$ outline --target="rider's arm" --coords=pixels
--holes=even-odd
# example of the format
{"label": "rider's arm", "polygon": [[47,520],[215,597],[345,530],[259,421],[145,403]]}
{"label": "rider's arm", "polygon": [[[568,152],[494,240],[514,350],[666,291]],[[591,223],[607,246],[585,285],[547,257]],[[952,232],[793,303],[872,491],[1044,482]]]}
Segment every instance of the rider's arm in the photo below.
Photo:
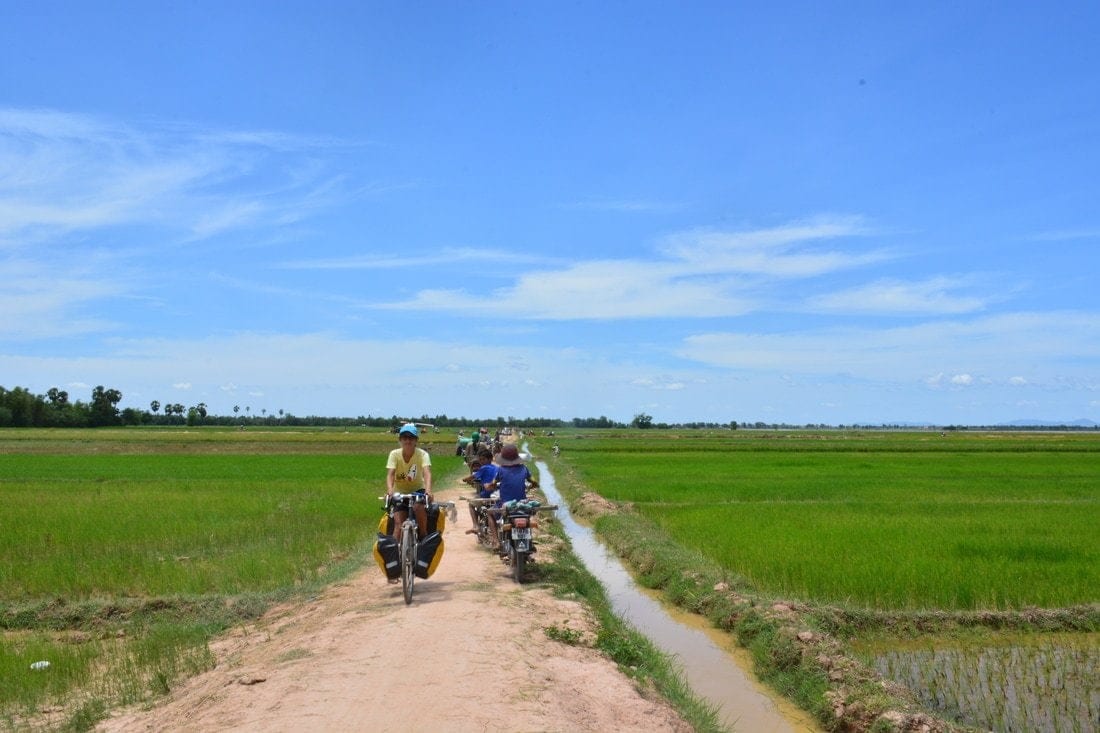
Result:
{"label": "rider's arm", "polygon": [[387,495],[393,495],[395,487],[396,469],[390,467],[387,471],[386,481]]}
{"label": "rider's arm", "polygon": [[432,501],[432,474],[430,465],[423,465],[423,485],[429,502]]}

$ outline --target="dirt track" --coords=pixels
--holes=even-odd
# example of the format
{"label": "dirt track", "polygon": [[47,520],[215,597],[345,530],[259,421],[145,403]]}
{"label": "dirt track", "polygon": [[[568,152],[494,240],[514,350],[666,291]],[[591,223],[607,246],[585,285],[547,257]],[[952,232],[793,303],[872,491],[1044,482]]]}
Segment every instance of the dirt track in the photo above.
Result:
{"label": "dirt track", "polygon": [[[412,731],[434,729],[450,731],[691,731],[667,705],[643,698],[614,664],[591,649],[550,640],[544,632],[547,626],[567,627],[591,637],[593,629],[581,605],[556,599],[543,589],[513,583],[506,566],[464,533],[471,523],[457,481],[452,488],[437,492],[437,499],[457,501],[459,514],[445,531],[445,555],[431,580],[417,582],[412,606],[404,605],[400,584],[389,585],[374,565],[308,602],[275,608],[256,623],[232,631],[212,645],[217,658],[216,668],[185,683],[154,709],[122,711],[98,726],[97,731]],[[424,639],[419,659],[413,652],[415,640]]]}

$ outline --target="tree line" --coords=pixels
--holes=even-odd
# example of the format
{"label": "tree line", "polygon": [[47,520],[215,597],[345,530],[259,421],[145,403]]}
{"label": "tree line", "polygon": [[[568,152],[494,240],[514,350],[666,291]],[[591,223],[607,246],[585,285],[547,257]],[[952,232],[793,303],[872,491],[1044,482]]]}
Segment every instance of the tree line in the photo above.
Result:
{"label": "tree line", "polygon": [[487,418],[450,417],[445,414],[412,416],[363,416],[349,417],[311,416],[301,417],[279,410],[270,414],[264,408],[259,415],[252,413],[250,406],[245,406],[243,415],[239,405],[234,405],[232,415],[218,415],[211,413],[205,403],[186,406],[181,403],[151,401],[148,410],[129,407],[119,410],[118,405],[123,395],[118,389],[96,386],[92,391],[90,401],[71,399],[67,391],[55,387],[40,395],[20,386],[9,390],[0,385],[0,427],[69,427],[73,428],[156,425],[273,426],[361,427],[391,428],[404,422],[429,423],[439,428],[463,428],[471,426],[533,428],[575,427],[580,428],[621,428],[629,425],[605,417],[562,419],[506,416]]}

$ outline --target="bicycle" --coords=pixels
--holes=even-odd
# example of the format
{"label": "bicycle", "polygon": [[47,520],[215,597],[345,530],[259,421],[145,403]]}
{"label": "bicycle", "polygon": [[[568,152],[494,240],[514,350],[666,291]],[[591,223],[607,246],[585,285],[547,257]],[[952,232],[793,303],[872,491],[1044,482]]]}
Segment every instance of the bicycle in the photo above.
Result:
{"label": "bicycle", "polygon": [[476,535],[479,544],[491,549],[496,549],[489,523],[495,521],[489,514],[490,508],[496,501],[490,498],[474,498],[460,497],[460,499],[469,503],[474,517],[474,528],[468,532]]}
{"label": "bicycle", "polygon": [[[401,526],[401,537],[398,553],[403,594],[406,605],[411,604],[418,568],[425,574],[420,577],[427,578],[428,562],[420,560],[420,541],[418,524],[415,517],[415,504],[428,506],[427,497],[424,493],[417,492],[410,494],[396,493],[380,498],[386,502],[385,507],[392,517],[395,511],[404,510],[407,516]],[[456,515],[454,502],[438,502],[434,505],[441,511],[446,509],[453,520]]]}

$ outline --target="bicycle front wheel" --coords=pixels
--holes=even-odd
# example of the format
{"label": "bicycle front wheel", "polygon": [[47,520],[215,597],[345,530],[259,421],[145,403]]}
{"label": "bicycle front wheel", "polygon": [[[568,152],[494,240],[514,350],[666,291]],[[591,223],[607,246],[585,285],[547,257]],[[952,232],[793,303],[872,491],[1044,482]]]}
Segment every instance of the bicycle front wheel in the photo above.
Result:
{"label": "bicycle front wheel", "polygon": [[415,523],[411,528],[407,525],[403,527],[401,545],[401,574],[404,598],[407,605],[411,604],[415,577],[416,529]]}

